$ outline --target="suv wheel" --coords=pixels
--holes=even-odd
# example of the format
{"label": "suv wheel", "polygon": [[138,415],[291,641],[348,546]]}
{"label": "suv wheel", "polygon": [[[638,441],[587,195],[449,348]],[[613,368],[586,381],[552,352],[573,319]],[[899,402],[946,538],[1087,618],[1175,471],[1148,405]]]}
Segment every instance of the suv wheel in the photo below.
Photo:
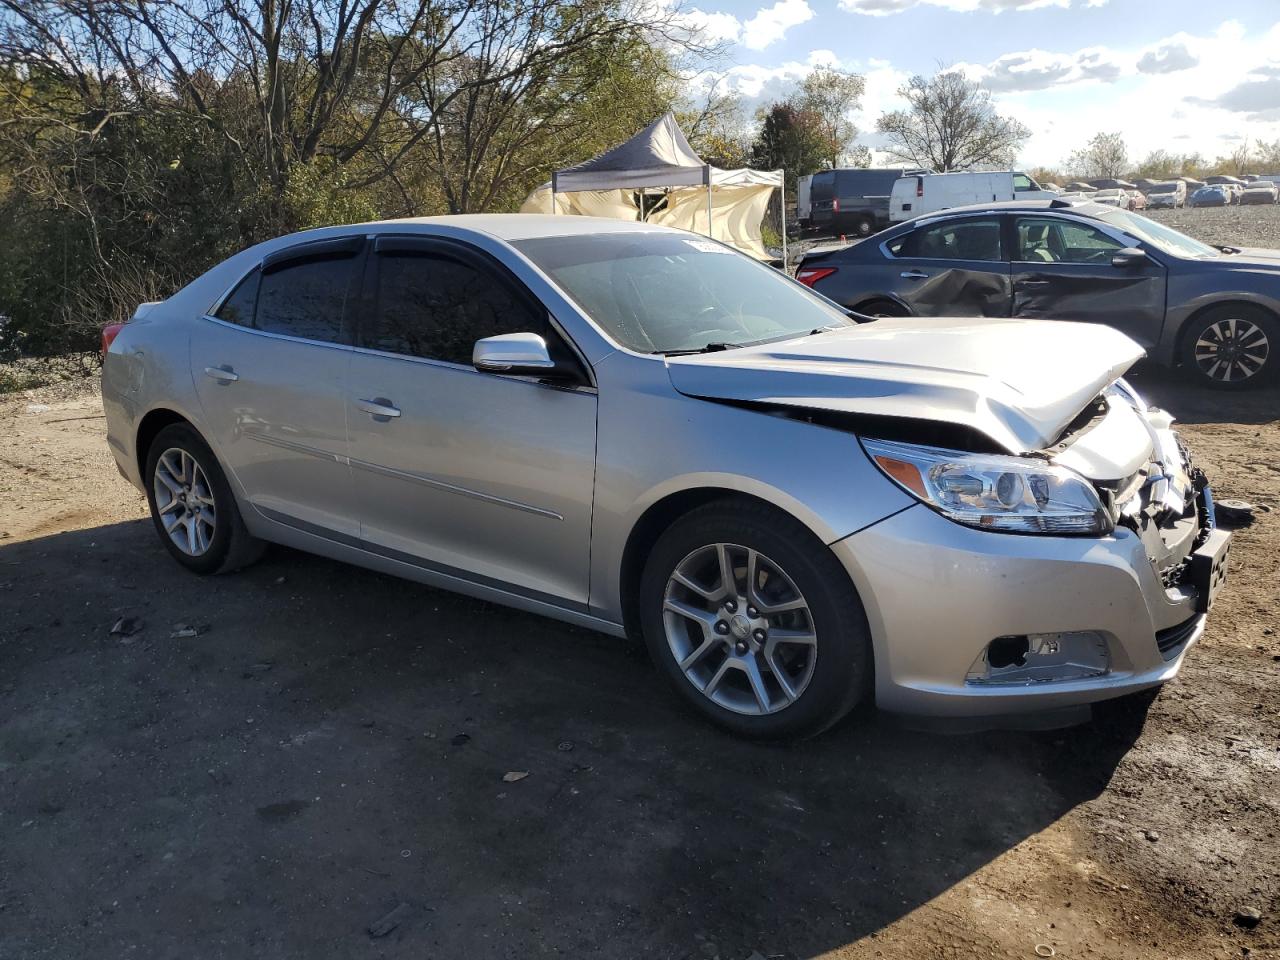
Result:
{"label": "suv wheel", "polygon": [[864,216],[858,219],[854,226],[854,231],[857,236],[865,238],[875,232],[875,226],[872,219]]}
{"label": "suv wheel", "polygon": [[1207,310],[1192,321],[1183,339],[1182,362],[1187,371],[1202,384],[1223,389],[1238,389],[1257,386],[1274,380],[1280,365],[1280,325],[1273,316],[1258,308],[1247,305],[1228,304]]}
{"label": "suv wheel", "polygon": [[187,569],[202,575],[230,571],[250,564],[260,556],[265,544],[248,534],[226,479],[210,448],[193,428],[186,424],[172,424],[159,431],[148,452],[145,475],[148,501],[154,525],[161,540],[172,556]]}
{"label": "suv wheel", "polygon": [[664,533],[652,549],[640,585],[641,626],[652,658],[688,703],[718,725],[738,735],[760,739],[798,738],[815,735],[833,725],[861,700],[869,699],[872,659],[865,614],[849,577],[830,550],[795,519],[761,503],[720,501],[689,512]]}

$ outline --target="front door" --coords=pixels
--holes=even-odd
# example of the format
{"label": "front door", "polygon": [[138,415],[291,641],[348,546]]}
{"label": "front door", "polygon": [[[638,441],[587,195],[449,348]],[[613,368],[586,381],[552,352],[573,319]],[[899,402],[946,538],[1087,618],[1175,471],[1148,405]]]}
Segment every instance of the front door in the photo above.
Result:
{"label": "front door", "polygon": [[350,339],[345,320],[347,304],[358,288],[363,237],[305,244],[275,254],[250,273],[212,316],[195,323],[190,344],[191,371],[211,444],[254,508],[271,519],[322,534],[357,535],[347,456],[346,405]]}
{"label": "front door", "polygon": [[1010,307],[1009,262],[1004,252],[1000,217],[991,215],[950,219],[925,225],[890,242],[890,250],[897,275],[892,281],[894,291],[917,316],[1008,317]]}
{"label": "front door", "polygon": [[370,257],[348,393],[351,468],[360,506],[361,536],[374,552],[538,599],[585,608],[588,599],[590,530],[595,459],[596,393],[586,382],[554,385],[527,378],[476,372],[470,361],[475,340],[503,333],[537,332],[565,350],[543,307],[487,256],[461,243],[433,239],[382,237]]}
{"label": "front door", "polygon": [[1120,267],[1113,266],[1111,257],[1127,243],[1089,223],[1061,217],[1018,216],[1014,221],[1013,315],[1017,317],[1042,318],[1103,323],[1116,328],[1150,350],[1157,342],[1165,319],[1166,268],[1151,260]]}

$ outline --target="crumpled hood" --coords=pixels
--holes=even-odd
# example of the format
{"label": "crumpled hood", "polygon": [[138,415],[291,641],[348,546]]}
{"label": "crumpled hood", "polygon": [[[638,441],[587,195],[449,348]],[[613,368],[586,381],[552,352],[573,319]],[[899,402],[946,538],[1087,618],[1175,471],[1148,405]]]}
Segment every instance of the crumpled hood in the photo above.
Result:
{"label": "crumpled hood", "polygon": [[1012,454],[1047,448],[1082,409],[1145,353],[1132,339],[1106,326],[1058,321],[1000,319],[894,318],[787,341],[704,354],[668,358],[668,369],[674,388],[688,396],[962,424],[976,428]]}
{"label": "crumpled hood", "polygon": [[1274,270],[1280,270],[1280,250],[1264,248],[1237,248],[1241,252],[1233,254],[1225,254],[1219,259],[1212,261],[1229,267],[1252,268],[1262,267]]}

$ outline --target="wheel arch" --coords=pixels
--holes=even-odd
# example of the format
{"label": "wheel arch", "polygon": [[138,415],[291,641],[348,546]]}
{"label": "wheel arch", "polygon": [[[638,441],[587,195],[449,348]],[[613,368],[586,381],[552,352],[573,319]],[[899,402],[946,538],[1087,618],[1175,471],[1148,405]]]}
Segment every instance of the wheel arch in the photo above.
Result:
{"label": "wheel arch", "polygon": [[678,519],[696,508],[718,501],[735,501],[762,505],[790,516],[817,536],[817,532],[803,519],[762,497],[725,487],[704,486],[683,489],[662,497],[646,508],[631,528],[623,550],[619,571],[619,597],[624,628],[628,636],[639,641],[641,637],[638,603],[639,586],[645,563],[651,549],[661,535]]}
{"label": "wheel arch", "polygon": [[155,438],[165,427],[179,423],[188,425],[200,435],[199,428],[187,417],[170,407],[158,407],[149,411],[140,420],[135,433],[135,456],[139,476],[145,478],[146,462],[150,447]]}
{"label": "wheel arch", "polygon": [[912,311],[908,305],[892,294],[878,294],[873,296],[864,298],[854,306],[850,308],[856,312],[868,315],[868,310],[878,304],[890,304],[904,311],[904,316],[913,316]]}

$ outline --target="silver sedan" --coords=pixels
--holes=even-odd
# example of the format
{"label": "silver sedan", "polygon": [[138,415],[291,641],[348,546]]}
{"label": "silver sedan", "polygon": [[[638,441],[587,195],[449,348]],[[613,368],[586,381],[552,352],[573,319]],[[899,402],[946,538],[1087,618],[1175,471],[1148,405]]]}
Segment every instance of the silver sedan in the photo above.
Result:
{"label": "silver sedan", "polygon": [[200,575],[238,569],[272,541],[618,635],[640,635],[676,690],[704,716],[741,735],[766,738],[812,736],[863,702],[894,710],[968,717],[1065,709],[1158,684],[1176,674],[1225,575],[1229,535],[1214,529],[1211,494],[1160,411],[1147,408],[1120,377],[1142,352],[1128,337],[1104,327],[1028,320],[897,319],[862,325],[805,286],[720,244],[680,231],[589,218],[474,216],[375,223],[310,231],[248,248],[104,335],[103,391],[110,446],[122,474],[146,493],[160,540],[179,564]]}

